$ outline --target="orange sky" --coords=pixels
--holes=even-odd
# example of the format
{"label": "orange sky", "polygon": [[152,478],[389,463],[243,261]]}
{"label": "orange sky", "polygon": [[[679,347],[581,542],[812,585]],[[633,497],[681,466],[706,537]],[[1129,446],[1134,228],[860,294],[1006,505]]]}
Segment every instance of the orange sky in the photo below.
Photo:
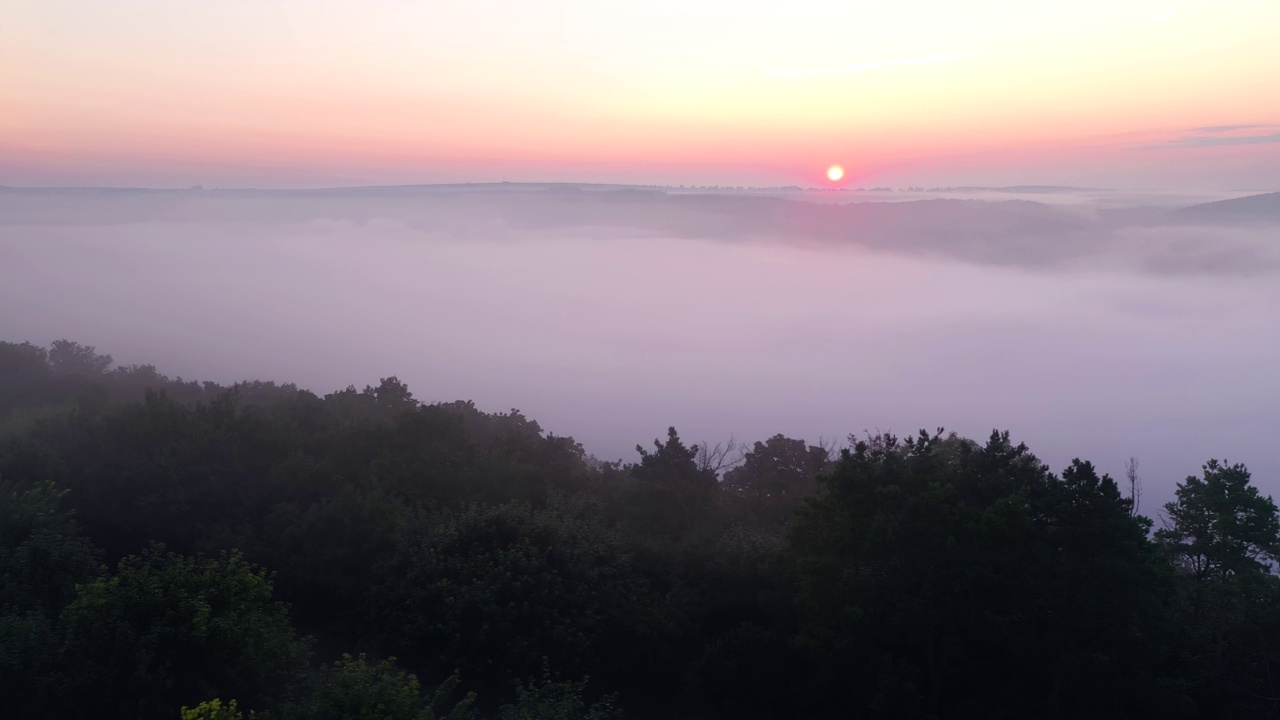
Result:
{"label": "orange sky", "polygon": [[178,4],[154,0],[9,0],[0,60],[0,185],[271,186],[517,180],[756,185],[821,184],[828,164],[844,164],[847,185],[1048,183],[1217,189],[1280,185],[1279,2],[1156,0],[1044,2],[914,0],[897,3],[563,0],[534,3],[487,0],[239,0]]}

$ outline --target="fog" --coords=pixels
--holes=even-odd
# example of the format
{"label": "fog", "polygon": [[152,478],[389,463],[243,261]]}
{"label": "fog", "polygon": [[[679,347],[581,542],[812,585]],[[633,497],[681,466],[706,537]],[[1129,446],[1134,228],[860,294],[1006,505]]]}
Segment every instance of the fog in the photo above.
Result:
{"label": "fog", "polygon": [[761,439],[778,432],[815,441],[878,429],[904,434],[941,427],[976,437],[1007,428],[1057,470],[1077,455],[1118,476],[1127,457],[1138,457],[1147,491],[1144,510],[1171,498],[1173,485],[1212,456],[1247,463],[1264,492],[1280,495],[1280,465],[1273,439],[1280,422],[1280,217],[1273,196],[1175,209],[1225,197],[1092,192],[977,191],[898,194],[698,193],[629,188],[500,185],[289,192],[0,191],[0,340],[46,343],[61,336],[95,346],[121,363],[150,363],[166,374],[225,382],[253,378],[296,382],[321,394],[395,374],[423,401],[472,399],[485,411],[520,409],[549,431],[572,436],[601,459],[635,459],[634,448],[675,426],[687,440]]}

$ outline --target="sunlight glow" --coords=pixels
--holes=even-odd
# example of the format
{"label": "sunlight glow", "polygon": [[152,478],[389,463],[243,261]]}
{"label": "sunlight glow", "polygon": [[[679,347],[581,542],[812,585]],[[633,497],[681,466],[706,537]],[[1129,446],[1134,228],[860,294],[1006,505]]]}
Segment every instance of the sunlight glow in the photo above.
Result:
{"label": "sunlight glow", "polygon": [[[296,187],[502,181],[781,186],[819,183],[833,156],[857,163],[857,182],[877,186],[1071,185],[1085,187],[1272,187],[1280,185],[1280,142],[1198,143],[1174,142],[1197,127],[1280,124],[1274,68],[1280,67],[1280,2],[1217,0],[1211,12],[1192,0],[1131,0],[1118,12],[1114,2],[1031,3],[1014,0],[890,3],[740,0],[621,0],[365,2],[351,0],[190,3],[1,0],[6,42],[0,42],[0,185]],[[446,68],[450,72],[404,72],[404,68]]]}
{"label": "sunlight glow", "polygon": [[844,171],[842,167],[838,165],[832,165],[827,171],[827,177],[831,182],[836,182],[842,179],[844,175]]}
{"label": "sunlight glow", "polygon": [[980,54],[983,50],[971,50],[962,52],[933,56],[887,60],[882,60],[838,67],[785,70],[777,70],[766,72],[765,76],[828,75],[833,74],[854,73],[887,67],[929,64],[957,60]]}

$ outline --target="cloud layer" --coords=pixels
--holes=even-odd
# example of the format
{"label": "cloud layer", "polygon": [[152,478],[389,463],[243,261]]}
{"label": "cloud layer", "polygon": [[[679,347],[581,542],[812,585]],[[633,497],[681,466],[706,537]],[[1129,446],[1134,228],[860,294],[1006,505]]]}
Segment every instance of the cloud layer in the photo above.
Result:
{"label": "cloud layer", "polygon": [[1168,499],[1172,485],[1212,455],[1249,463],[1265,493],[1280,493],[1272,430],[1280,424],[1275,368],[1280,365],[1280,337],[1272,331],[1280,306],[1274,222],[1235,219],[1233,204],[1207,205],[1188,217],[1146,198],[1067,203],[1060,194],[1037,194],[1061,203],[945,198],[898,202],[832,202],[840,193],[781,196],[690,194],[545,186],[460,186],[295,192],[0,192],[0,339],[42,343],[64,336],[98,346],[124,362],[155,362],[165,373],[224,381],[255,377],[296,381],[321,392],[397,374],[424,400],[472,399],[489,411],[518,407],[558,433],[570,434],[599,456],[632,458],[634,447],[674,426],[691,439],[840,436],[873,427],[900,432],[941,425],[975,437],[1006,427],[1057,468],[1078,454],[1117,474],[1130,454],[1142,459],[1150,502]]}

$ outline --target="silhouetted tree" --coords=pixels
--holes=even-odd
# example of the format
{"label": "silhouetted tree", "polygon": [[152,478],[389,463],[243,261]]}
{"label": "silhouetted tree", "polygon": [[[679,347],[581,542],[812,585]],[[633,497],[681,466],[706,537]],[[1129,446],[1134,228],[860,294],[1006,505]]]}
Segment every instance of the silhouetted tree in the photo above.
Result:
{"label": "silhouetted tree", "polygon": [[717,485],[716,473],[710,468],[701,468],[697,462],[700,450],[698,445],[685,446],[674,427],[669,427],[666,443],[654,439],[654,449],[651,453],[639,445],[635,447],[641,458],[640,463],[632,468],[633,475],[642,483],[660,491],[661,495],[678,509],[681,527],[691,529],[697,522],[710,502]]}
{"label": "silhouetted tree", "polygon": [[726,472],[724,478],[724,486],[747,497],[757,512],[774,520],[787,518],[795,501],[801,497],[813,494],[817,489],[817,477],[833,467],[829,449],[819,446],[810,446],[804,441],[776,435],[763,442],[756,442],[750,451],[744,454],[742,464]]}
{"label": "silhouetted tree", "polygon": [[55,374],[78,374],[92,376],[101,376],[115,363],[110,355],[99,355],[94,346],[86,346],[65,339],[52,342],[48,354],[48,363]]}

